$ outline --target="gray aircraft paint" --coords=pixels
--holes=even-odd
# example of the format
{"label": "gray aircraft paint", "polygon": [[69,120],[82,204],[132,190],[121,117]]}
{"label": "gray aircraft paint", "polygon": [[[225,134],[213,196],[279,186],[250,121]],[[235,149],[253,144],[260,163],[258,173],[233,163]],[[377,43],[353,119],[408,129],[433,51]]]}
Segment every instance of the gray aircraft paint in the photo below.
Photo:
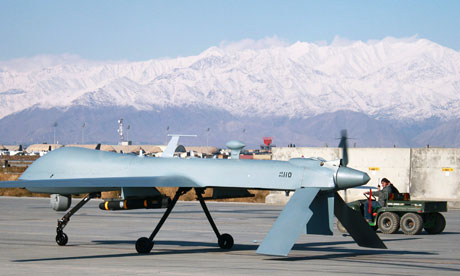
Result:
{"label": "gray aircraft paint", "polygon": [[[236,187],[258,189],[283,190],[293,190],[303,187],[320,187],[324,189],[334,189],[334,172],[337,168],[321,166],[319,160],[299,159],[287,161],[204,159],[156,158],[144,157],[78,148],[62,148],[51,152],[34,162],[19,179],[28,190],[35,192],[58,193],[69,194],[68,189],[73,187],[72,191],[81,193],[102,190],[118,189],[122,187]],[[16,187],[20,183],[15,182]]]}
{"label": "gray aircraft paint", "polygon": [[[369,176],[365,173],[346,167],[347,159],[331,161],[320,159],[302,158],[285,161],[261,160],[244,160],[158,158],[121,154],[81,148],[62,148],[51,152],[34,162],[22,175],[19,180],[0,183],[0,187],[24,187],[33,192],[54,193],[67,195],[74,194],[89,193],[79,204],[83,204],[96,195],[91,193],[112,190],[125,190],[129,192],[153,190],[157,187],[180,187],[163,218],[169,214],[184,188],[194,188],[209,220],[210,215],[201,197],[200,188],[215,187],[245,189],[258,189],[296,191],[259,248],[258,253],[284,256],[288,254],[300,233],[331,234],[332,210],[359,245],[376,248],[387,248],[372,229],[345,204],[335,191],[365,184],[369,181]],[[73,213],[72,209],[58,223],[56,241],[59,245],[66,245],[67,237],[62,231]],[[149,238],[140,238],[136,243],[136,250],[140,253],[148,253],[152,248],[156,229]],[[231,236],[227,234],[220,235],[215,229],[221,248],[230,248],[233,243]],[[346,157],[346,132],[342,132],[341,144]],[[362,224],[358,227],[354,227],[357,219]],[[220,242],[231,245],[227,247]],[[313,217],[312,223],[308,222]]]}

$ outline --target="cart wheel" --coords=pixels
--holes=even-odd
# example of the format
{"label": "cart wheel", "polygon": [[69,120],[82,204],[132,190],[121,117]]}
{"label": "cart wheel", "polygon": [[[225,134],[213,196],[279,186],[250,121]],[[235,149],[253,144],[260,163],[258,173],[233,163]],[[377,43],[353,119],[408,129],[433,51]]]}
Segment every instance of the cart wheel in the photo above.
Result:
{"label": "cart wheel", "polygon": [[392,234],[398,231],[400,225],[399,224],[399,215],[395,213],[391,212],[385,212],[379,216],[378,221],[378,226],[382,232],[382,233],[387,234]]}
{"label": "cart wheel", "polygon": [[407,213],[402,216],[400,224],[401,228],[401,230],[407,235],[415,235],[419,233],[423,228],[423,220],[421,216],[419,214],[415,213]]}
{"label": "cart wheel", "polygon": [[428,214],[426,218],[427,220],[426,224],[430,225],[429,226],[425,226],[424,228],[428,234],[437,234],[441,233],[444,229],[446,225],[446,221],[443,215],[439,213],[430,213],[432,214]]}

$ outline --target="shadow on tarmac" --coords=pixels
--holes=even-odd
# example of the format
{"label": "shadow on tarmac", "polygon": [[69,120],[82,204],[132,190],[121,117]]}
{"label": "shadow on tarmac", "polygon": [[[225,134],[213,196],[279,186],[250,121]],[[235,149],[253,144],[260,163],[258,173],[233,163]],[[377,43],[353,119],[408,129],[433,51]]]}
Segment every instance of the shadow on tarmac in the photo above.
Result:
{"label": "shadow on tarmac", "polygon": [[[258,244],[251,245],[245,244],[235,244],[232,249],[227,251],[219,248],[216,242],[171,241],[166,240],[155,241],[155,246],[150,254],[139,254],[135,252],[130,253],[110,254],[62,257],[27,259],[14,260],[12,261],[21,263],[30,262],[55,261],[90,259],[115,258],[155,255],[170,255],[183,254],[206,253],[231,252],[248,252],[248,254],[253,254],[257,248]],[[432,253],[417,251],[370,249],[351,249],[342,247],[342,245],[355,244],[355,241],[335,241],[331,242],[323,242],[296,244],[292,249],[296,251],[307,251],[319,253],[322,252],[321,254],[298,257],[276,257],[272,256],[265,260],[288,261],[301,261],[325,259],[338,259],[347,258],[347,261],[352,261],[348,258],[363,256],[378,255],[432,255]],[[102,245],[132,244],[134,249],[135,240],[95,240],[91,242]],[[160,249],[161,245],[168,245],[184,247],[183,249]],[[411,240],[416,238],[407,238]]]}
{"label": "shadow on tarmac", "polygon": [[[441,259],[433,261],[433,259],[418,259],[423,255],[428,256],[437,255],[433,253],[418,251],[378,250],[330,248],[328,251],[335,252],[330,254],[295,257],[272,257],[265,259],[272,261],[290,262],[297,261],[326,260],[332,260],[350,263],[368,264],[372,266],[387,266],[400,267],[406,269],[410,267],[417,269],[421,268],[435,270],[460,272],[458,268],[447,267],[446,264],[459,265],[459,262],[451,262]],[[410,258],[401,258],[401,255],[417,255]],[[323,252],[326,250],[318,250]],[[390,256],[396,256],[393,258]]]}
{"label": "shadow on tarmac", "polygon": [[[447,267],[446,264],[459,265],[459,262],[450,260],[429,258],[430,259],[420,259],[421,256],[435,256],[438,254],[424,251],[391,250],[379,249],[352,249],[341,247],[335,247],[334,245],[354,244],[354,241],[341,241],[339,242],[323,242],[298,244],[294,245],[293,250],[317,252],[327,252],[327,254],[321,254],[305,256],[294,256],[288,257],[269,256],[264,260],[287,262],[301,261],[318,260],[329,260],[333,259],[339,261],[357,263],[363,263],[380,266],[384,265],[402,267],[406,268],[409,267],[439,270],[460,272],[460,269],[456,268]],[[381,239],[385,242],[408,240],[418,240],[422,238],[411,237],[401,239]],[[409,259],[401,257],[408,254]],[[394,259],[390,257],[395,256]]]}

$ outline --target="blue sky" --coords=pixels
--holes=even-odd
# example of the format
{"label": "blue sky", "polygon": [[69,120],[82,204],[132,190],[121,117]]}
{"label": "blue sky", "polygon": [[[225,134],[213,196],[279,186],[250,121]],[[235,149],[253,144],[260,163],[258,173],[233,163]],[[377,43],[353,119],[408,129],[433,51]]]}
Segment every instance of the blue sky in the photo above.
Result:
{"label": "blue sky", "polygon": [[460,50],[460,1],[395,1],[391,0],[381,1],[249,1],[120,1],[116,0],[104,1],[42,1],[0,0],[0,60],[46,55],[74,54],[86,59],[101,60],[144,60],[163,57],[171,57],[195,55],[212,46],[217,46],[224,42],[233,42],[248,38],[256,40],[274,36],[288,43],[299,41],[315,42],[322,41],[330,42],[337,36],[351,40],[381,39],[388,36],[399,37],[410,37],[417,35],[456,50]]}

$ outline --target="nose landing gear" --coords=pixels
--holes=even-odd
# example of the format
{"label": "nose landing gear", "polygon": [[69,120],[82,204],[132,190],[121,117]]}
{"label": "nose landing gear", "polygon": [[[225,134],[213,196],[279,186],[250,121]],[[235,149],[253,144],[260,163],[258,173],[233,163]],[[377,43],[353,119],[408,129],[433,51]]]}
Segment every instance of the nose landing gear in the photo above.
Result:
{"label": "nose landing gear", "polygon": [[90,193],[85,197],[75,206],[65,214],[62,218],[58,220],[57,224],[57,228],[56,230],[57,234],[55,239],[57,244],[60,246],[64,246],[67,244],[68,240],[68,236],[63,231],[67,224],[70,220],[70,217],[73,215],[91,199],[99,196],[101,194],[97,193]]}

